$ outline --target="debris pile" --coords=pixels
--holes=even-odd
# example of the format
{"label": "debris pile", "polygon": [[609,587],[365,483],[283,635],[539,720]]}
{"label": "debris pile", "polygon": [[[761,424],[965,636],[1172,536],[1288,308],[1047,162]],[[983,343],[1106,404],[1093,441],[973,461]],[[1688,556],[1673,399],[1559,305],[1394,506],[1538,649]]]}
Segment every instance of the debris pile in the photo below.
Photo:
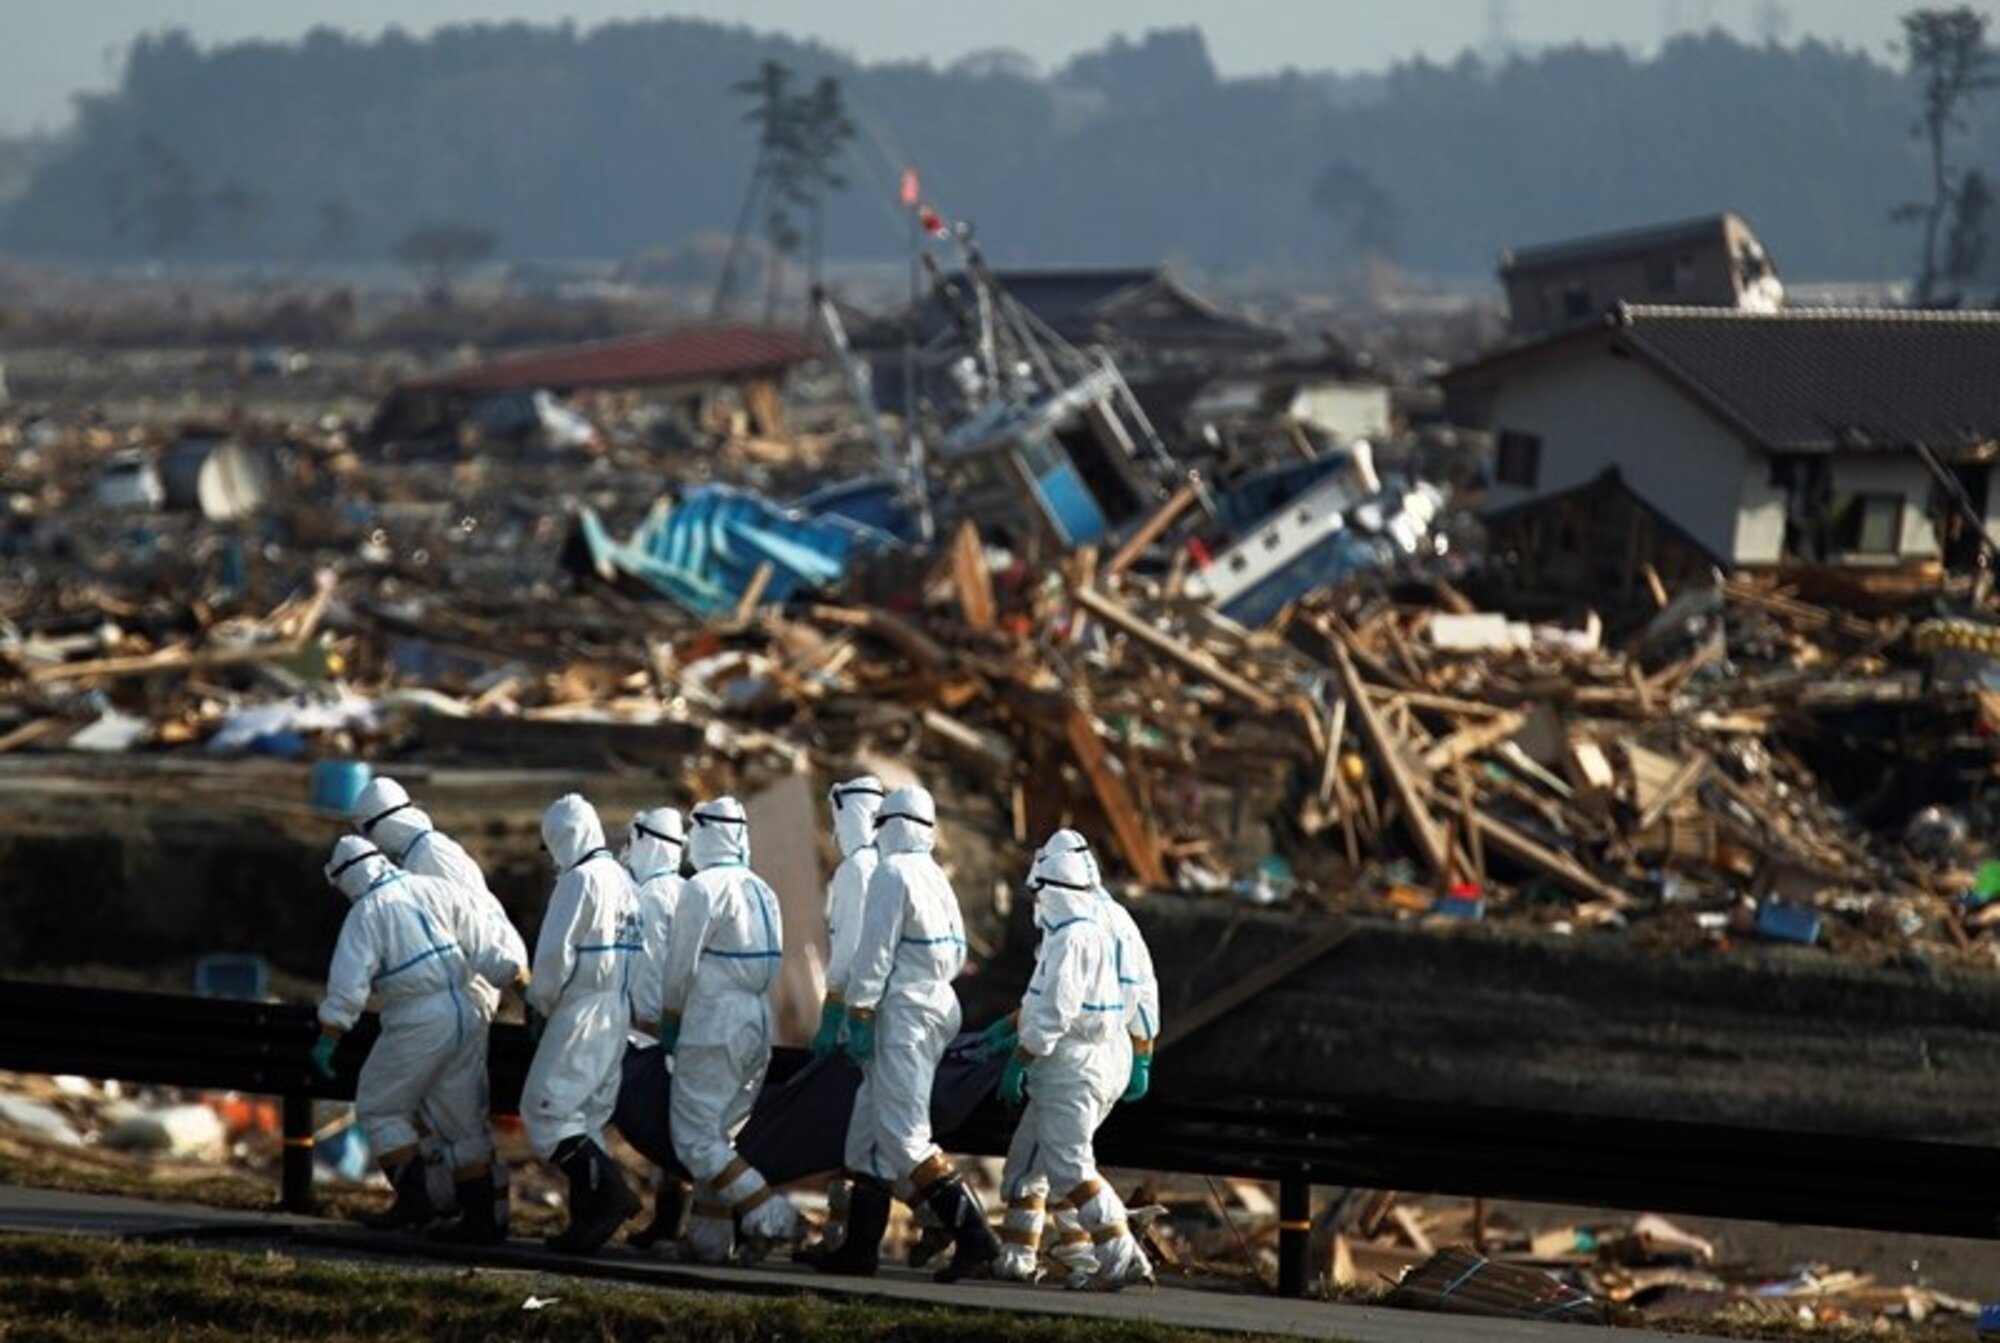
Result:
{"label": "debris pile", "polygon": [[1655,1214],[1538,1226],[1534,1219],[1473,1203],[1409,1206],[1387,1192],[1359,1192],[1334,1207],[1345,1229],[1334,1232],[1330,1277],[1335,1288],[1365,1288],[1371,1280],[1393,1282],[1386,1303],[1403,1308],[1506,1318],[1563,1319],[1655,1327],[1850,1330],[1891,1337],[1897,1327],[1918,1327],[1979,1317],[1981,1304],[1922,1282],[1888,1283],[1871,1273],[1816,1263],[1783,1266],[1728,1260],[1717,1243]]}

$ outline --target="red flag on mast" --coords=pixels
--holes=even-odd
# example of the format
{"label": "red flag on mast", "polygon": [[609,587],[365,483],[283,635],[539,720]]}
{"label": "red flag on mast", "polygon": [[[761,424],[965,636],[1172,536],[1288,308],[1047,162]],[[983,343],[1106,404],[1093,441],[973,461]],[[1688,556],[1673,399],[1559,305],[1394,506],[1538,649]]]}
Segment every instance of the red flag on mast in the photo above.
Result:
{"label": "red flag on mast", "polygon": [[900,186],[900,201],[904,208],[915,208],[920,200],[920,179],[916,169],[912,167],[903,170]]}

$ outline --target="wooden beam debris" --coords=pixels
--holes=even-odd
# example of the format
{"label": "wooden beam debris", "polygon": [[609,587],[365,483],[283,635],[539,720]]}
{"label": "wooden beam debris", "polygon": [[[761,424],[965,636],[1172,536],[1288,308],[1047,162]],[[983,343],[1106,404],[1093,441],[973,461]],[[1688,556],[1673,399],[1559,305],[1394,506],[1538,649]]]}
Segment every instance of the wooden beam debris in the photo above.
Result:
{"label": "wooden beam debris", "polygon": [[1181,486],[1119,547],[1103,570],[1103,578],[1112,578],[1123,573],[1196,502],[1199,496],[1195,483],[1191,481]]}
{"label": "wooden beam debris", "polygon": [[1225,668],[1206,652],[1192,647],[1147,623],[1122,604],[1093,588],[1079,586],[1073,594],[1077,604],[1191,672],[1262,713],[1275,713],[1281,704],[1278,697]]}
{"label": "wooden beam debris", "polygon": [[1123,776],[1113,769],[1091,717],[1079,707],[1070,706],[1065,717],[1065,733],[1069,745],[1113,831],[1120,852],[1141,882],[1155,889],[1168,886],[1170,882],[1158,843],[1145,821]]}
{"label": "wooden beam debris", "polygon": [[968,627],[976,631],[991,631],[996,626],[996,604],[992,580],[985,559],[983,542],[975,522],[968,518],[962,522],[954,538],[951,555],[953,579],[960,610]]}
{"label": "wooden beam debris", "polygon": [[1401,809],[1403,823],[1415,842],[1422,865],[1437,881],[1449,880],[1452,865],[1449,847],[1425,804],[1425,789],[1419,786],[1397,740],[1378,713],[1343,641],[1334,645],[1336,668],[1353,716],[1370,751],[1388,779]]}

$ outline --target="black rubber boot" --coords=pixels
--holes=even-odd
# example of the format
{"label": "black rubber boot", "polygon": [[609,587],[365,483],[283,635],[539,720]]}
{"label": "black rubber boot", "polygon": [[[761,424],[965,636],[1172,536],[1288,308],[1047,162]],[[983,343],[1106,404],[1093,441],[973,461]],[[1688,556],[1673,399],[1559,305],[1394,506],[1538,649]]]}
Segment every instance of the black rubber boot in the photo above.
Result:
{"label": "black rubber boot", "polygon": [[952,1260],[933,1275],[935,1282],[949,1283],[988,1272],[1001,1253],[1001,1242],[988,1223],[983,1210],[959,1177],[954,1175],[941,1180],[930,1188],[923,1197],[942,1225],[950,1230],[954,1246]]}
{"label": "black rubber boot", "polygon": [[874,1179],[856,1178],[850,1197],[845,1236],[838,1248],[808,1260],[819,1271],[852,1276],[872,1276],[879,1270],[881,1241],[887,1229],[891,1206],[891,1193],[886,1185]]}
{"label": "black rubber boot", "polygon": [[455,1185],[460,1216],[452,1223],[431,1233],[433,1239],[442,1243],[465,1245],[493,1245],[503,1243],[507,1236],[496,1216],[497,1197],[494,1179],[490,1171],[475,1177],[458,1180]]}
{"label": "black rubber boot", "polygon": [[570,1181],[569,1224],[563,1232],[546,1239],[546,1247],[559,1253],[592,1254],[606,1243],[624,1221],[641,1208],[641,1200],[628,1186],[614,1160],[589,1138],[571,1138],[558,1149],[555,1160]]}
{"label": "black rubber boot", "polygon": [[663,1173],[656,1188],[653,1217],[646,1226],[628,1235],[626,1243],[634,1248],[649,1249],[662,1241],[671,1242],[678,1239],[688,1204],[688,1187],[677,1178]]}
{"label": "black rubber boot", "polygon": [[390,1208],[381,1213],[362,1216],[359,1221],[364,1228],[374,1231],[417,1230],[437,1221],[438,1213],[429,1196],[427,1188],[425,1162],[419,1157],[411,1157],[387,1173],[396,1196]]}

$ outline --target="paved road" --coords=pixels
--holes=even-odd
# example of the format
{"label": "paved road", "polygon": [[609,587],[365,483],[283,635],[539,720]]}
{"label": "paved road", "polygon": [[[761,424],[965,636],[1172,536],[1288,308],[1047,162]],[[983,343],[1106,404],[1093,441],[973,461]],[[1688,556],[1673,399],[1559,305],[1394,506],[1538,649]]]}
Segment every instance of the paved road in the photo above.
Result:
{"label": "paved road", "polygon": [[[1632,1331],[1452,1316],[1448,1325],[1437,1315],[1170,1287],[1105,1295],[987,1283],[942,1287],[906,1270],[891,1270],[872,1280],[832,1280],[786,1264],[756,1269],[709,1269],[669,1263],[619,1247],[584,1261],[547,1254],[534,1242],[519,1240],[492,1250],[460,1251],[410,1238],[373,1235],[341,1223],[130,1199],[0,1186],[0,1229],[217,1241],[284,1241],[336,1256],[378,1259],[388,1254],[433,1262],[476,1262],[490,1266],[699,1290],[860,1297],[1083,1317],[1142,1319],[1175,1326],[1271,1336],[1344,1340],[1348,1343],[1425,1343],[1446,1335],[1458,1343],[1632,1343]],[[1678,1334],[1674,1343],[1724,1343],[1720,1339]]]}

